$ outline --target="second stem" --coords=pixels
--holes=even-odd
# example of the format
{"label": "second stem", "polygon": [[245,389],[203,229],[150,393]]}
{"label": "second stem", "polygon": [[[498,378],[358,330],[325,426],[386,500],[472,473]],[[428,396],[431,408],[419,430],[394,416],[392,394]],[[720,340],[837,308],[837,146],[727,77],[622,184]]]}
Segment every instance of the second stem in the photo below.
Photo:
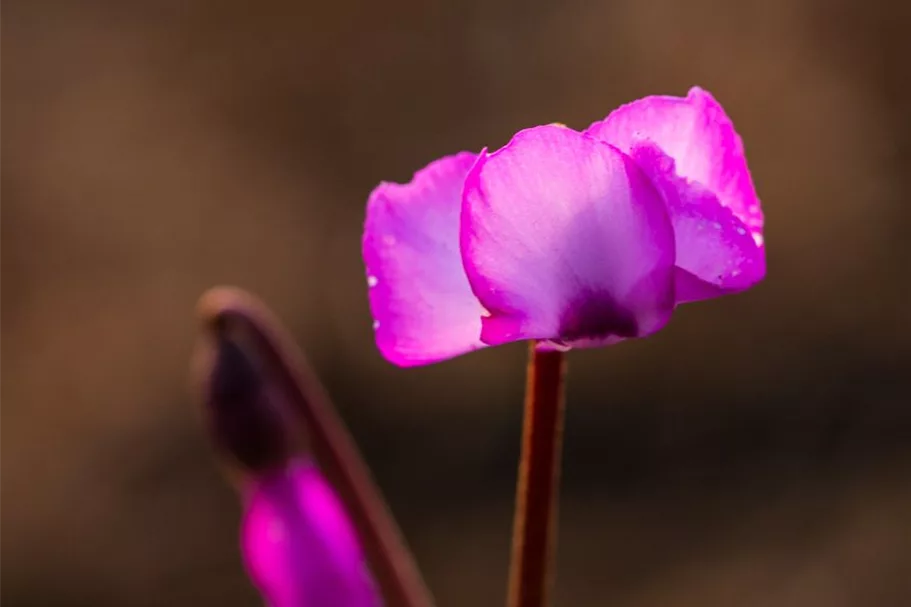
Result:
{"label": "second stem", "polygon": [[508,599],[507,607],[543,607],[548,604],[553,578],[553,556],[556,538],[560,467],[563,434],[565,355],[558,351],[538,351],[533,341],[530,345],[528,372],[524,410],[523,435],[518,478]]}

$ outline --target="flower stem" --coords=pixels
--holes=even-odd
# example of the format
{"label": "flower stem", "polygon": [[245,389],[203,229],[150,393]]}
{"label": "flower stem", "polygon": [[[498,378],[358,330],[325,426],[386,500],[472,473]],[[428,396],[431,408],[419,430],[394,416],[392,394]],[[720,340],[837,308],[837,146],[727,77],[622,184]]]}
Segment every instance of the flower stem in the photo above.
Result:
{"label": "flower stem", "polygon": [[554,351],[546,352],[538,351],[532,341],[530,348],[524,415],[522,449],[519,468],[508,600],[507,607],[542,607],[547,605],[553,578],[552,571],[553,555],[556,538],[560,464],[563,431],[565,358],[562,352]]}
{"label": "flower stem", "polygon": [[432,607],[433,600],[405,543],[403,537],[345,426],[301,352],[287,336],[280,323],[265,306],[253,296],[239,289],[220,287],[209,290],[199,301],[198,312],[202,322],[209,326],[228,320],[245,323],[250,330],[265,361],[275,373],[275,380],[304,423],[313,455],[343,500],[382,588],[387,605],[401,607]]}

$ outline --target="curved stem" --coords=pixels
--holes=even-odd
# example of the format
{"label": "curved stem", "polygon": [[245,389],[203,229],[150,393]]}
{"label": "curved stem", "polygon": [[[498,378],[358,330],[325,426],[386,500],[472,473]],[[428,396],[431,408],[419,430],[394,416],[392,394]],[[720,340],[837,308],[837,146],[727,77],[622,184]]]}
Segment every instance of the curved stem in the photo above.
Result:
{"label": "curved stem", "polygon": [[542,607],[548,604],[553,577],[552,572],[553,555],[556,538],[560,464],[563,431],[565,358],[562,352],[540,352],[532,341],[530,348],[524,415],[522,448],[519,470],[508,600],[507,607]]}
{"label": "curved stem", "polygon": [[324,472],[333,484],[347,508],[389,605],[404,607],[431,607],[433,601],[402,535],[361,457],[353,440],[302,353],[286,335],[281,324],[266,307],[253,296],[239,289],[221,287],[209,290],[200,300],[197,311],[203,323],[210,325],[229,320],[245,323],[251,331],[264,358],[275,371],[276,380],[305,423],[312,451]]}

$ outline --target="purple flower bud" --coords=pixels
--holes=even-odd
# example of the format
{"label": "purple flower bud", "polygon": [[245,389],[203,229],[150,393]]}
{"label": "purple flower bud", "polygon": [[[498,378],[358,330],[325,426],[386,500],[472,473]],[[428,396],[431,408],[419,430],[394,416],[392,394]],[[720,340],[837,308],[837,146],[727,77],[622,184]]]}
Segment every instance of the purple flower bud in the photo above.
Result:
{"label": "purple flower bud", "polygon": [[242,309],[231,314],[206,310],[205,323],[208,330],[202,349],[204,406],[209,431],[219,451],[241,466],[240,489],[244,512],[240,533],[242,555],[248,574],[269,607],[376,607],[382,604],[381,594],[374,583],[357,535],[344,506],[315,463],[304,453],[302,435],[307,430],[299,403],[293,401],[303,397],[289,388],[287,362],[276,357],[277,349],[258,317]]}

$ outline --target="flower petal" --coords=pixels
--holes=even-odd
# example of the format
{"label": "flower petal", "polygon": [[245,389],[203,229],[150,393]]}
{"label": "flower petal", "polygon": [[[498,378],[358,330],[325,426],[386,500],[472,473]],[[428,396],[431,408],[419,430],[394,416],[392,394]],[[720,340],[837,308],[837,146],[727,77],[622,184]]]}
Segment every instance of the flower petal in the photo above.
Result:
{"label": "flower petal", "polygon": [[633,161],[615,148],[567,128],[551,125],[528,129],[517,134],[507,146],[489,156],[484,151],[466,179],[463,201],[461,243],[464,264],[471,286],[490,316],[484,318],[481,339],[491,345],[522,339],[551,340],[559,344],[586,347],[649,334],[665,325],[673,306],[674,235],[661,196]]}
{"label": "flower petal", "polygon": [[286,468],[258,478],[246,502],[241,534],[244,563],[253,581],[271,607],[298,607],[308,605],[331,605],[339,607],[379,607],[381,601],[353,529],[336,495],[315,466],[307,461],[297,460]]}
{"label": "flower petal", "polygon": [[368,202],[363,247],[377,346],[387,359],[401,366],[421,365],[456,356],[484,346],[480,340],[482,307],[471,291],[459,254],[459,216],[464,179],[478,155],[464,152],[435,161],[417,173],[409,184],[382,183],[372,193]]}
{"label": "flower petal", "polygon": [[699,183],[680,177],[675,170],[675,162],[651,142],[635,143],[630,153],[632,157],[664,195],[675,233],[677,264],[675,293],[677,304],[712,298],[745,290],[762,280],[766,270],[764,249],[757,244],[747,227],[729,208],[721,205],[716,195]]}
{"label": "flower petal", "polygon": [[[594,123],[587,132],[593,136],[614,145],[633,156],[666,197],[677,237],[677,265],[684,272],[678,272],[677,302],[701,299],[744,289],[761,280],[765,272],[763,241],[763,216],[747,165],[741,139],[721,105],[707,92],[695,86],[686,97],[651,96],[620,107],[602,121]],[[742,238],[745,230],[751,238]]]}

